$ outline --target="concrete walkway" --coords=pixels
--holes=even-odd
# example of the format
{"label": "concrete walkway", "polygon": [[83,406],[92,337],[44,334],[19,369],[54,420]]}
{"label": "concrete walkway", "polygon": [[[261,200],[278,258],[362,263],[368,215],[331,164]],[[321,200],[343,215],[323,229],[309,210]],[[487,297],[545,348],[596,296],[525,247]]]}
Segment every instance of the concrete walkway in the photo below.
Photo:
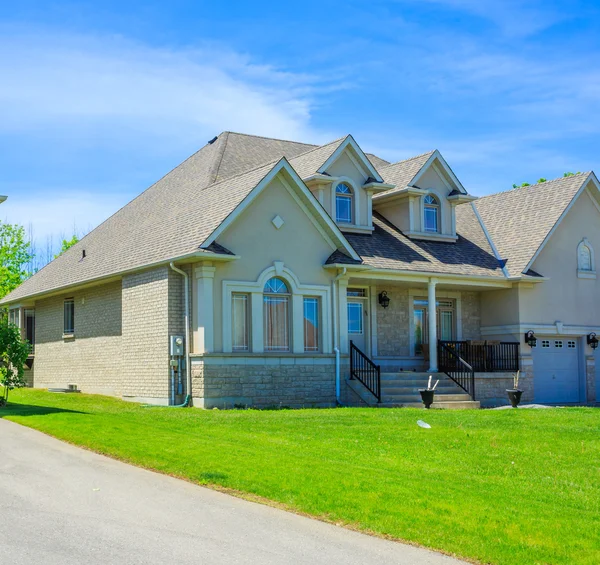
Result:
{"label": "concrete walkway", "polygon": [[0,440],[1,562],[15,565],[41,563],[46,565],[139,564],[296,564],[325,565],[344,564],[449,565],[463,562],[428,551],[360,534],[265,506],[248,502],[162,475],[140,469],[69,445],[22,426],[0,419]]}

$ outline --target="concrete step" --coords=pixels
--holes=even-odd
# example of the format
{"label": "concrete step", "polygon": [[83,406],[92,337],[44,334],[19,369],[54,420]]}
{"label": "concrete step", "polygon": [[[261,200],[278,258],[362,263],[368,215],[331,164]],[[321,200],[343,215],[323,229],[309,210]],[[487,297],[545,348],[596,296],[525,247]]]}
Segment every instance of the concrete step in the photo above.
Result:
{"label": "concrete step", "polygon": [[[479,401],[451,401],[449,402],[434,402],[431,406],[432,409],[479,409],[480,405]],[[420,402],[406,402],[384,401],[377,405],[377,407],[386,408],[397,408],[401,407],[408,408],[421,408],[425,409],[423,404]]]}
{"label": "concrete step", "polygon": [[[404,383],[382,383],[381,390],[387,393],[414,394],[419,394],[419,390],[426,388],[426,384],[422,386],[408,385]],[[464,390],[452,383],[448,383],[446,384],[440,384],[435,390],[435,394],[451,393],[455,392],[459,393]]]}
{"label": "concrete step", "polygon": [[441,409],[480,409],[480,401],[475,401],[469,400],[467,401],[449,401],[433,402],[430,408]]}

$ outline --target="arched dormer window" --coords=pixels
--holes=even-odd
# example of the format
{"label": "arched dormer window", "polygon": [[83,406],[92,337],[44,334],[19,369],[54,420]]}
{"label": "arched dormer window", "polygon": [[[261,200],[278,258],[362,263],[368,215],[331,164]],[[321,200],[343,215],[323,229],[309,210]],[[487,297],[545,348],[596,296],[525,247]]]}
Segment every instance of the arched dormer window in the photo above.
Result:
{"label": "arched dormer window", "polygon": [[440,232],[440,206],[439,202],[435,196],[429,194],[424,197],[424,231],[437,233]]}
{"label": "arched dormer window", "polygon": [[264,341],[264,350],[274,352],[285,352],[290,350],[290,293],[287,284],[281,279],[277,277],[273,277],[266,282],[263,291]]}
{"label": "arched dormer window", "polygon": [[352,189],[345,183],[341,183],[336,186],[336,222],[350,224],[352,223],[353,197]]}
{"label": "arched dormer window", "polygon": [[595,276],[595,265],[594,252],[592,247],[588,240],[585,238],[578,244],[577,253],[578,275],[586,277]]}

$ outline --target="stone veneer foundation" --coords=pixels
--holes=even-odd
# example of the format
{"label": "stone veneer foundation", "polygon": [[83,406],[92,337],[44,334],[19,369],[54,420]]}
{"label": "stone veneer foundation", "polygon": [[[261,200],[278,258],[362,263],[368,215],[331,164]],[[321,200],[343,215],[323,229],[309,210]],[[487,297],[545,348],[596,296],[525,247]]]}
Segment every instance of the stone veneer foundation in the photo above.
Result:
{"label": "stone veneer foundation", "polygon": [[302,355],[262,356],[249,356],[214,354],[192,356],[192,394],[194,406],[204,408],[260,407],[260,408],[285,406],[294,407],[322,407],[335,405],[335,357],[330,355],[313,356],[309,357]]}

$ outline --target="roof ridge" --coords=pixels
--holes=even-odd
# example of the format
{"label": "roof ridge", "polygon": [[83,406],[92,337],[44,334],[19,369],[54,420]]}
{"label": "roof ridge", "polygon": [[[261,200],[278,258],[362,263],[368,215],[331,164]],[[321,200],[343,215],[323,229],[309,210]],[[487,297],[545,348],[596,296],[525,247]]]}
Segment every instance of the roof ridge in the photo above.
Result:
{"label": "roof ridge", "polygon": [[396,165],[408,162],[425,156],[426,155],[430,155],[434,153],[435,153],[436,149],[429,151],[403,160],[391,163],[383,167],[380,168],[383,169]]}
{"label": "roof ridge", "polygon": [[555,183],[563,181],[566,181],[575,177],[586,177],[594,173],[592,170],[587,172],[578,173],[565,177],[559,177],[552,179],[544,181],[546,182],[532,184],[525,186],[519,186],[489,194],[478,197],[478,201],[484,200],[488,198],[504,194],[515,193],[519,191],[523,191],[534,188],[543,186],[551,183]]}
{"label": "roof ridge", "polygon": [[218,177],[220,168],[224,157],[229,139],[230,132],[227,131],[220,135],[226,135],[225,141],[220,150],[220,157],[218,161],[214,175],[211,174],[212,181],[211,184],[215,184],[214,183]]}
{"label": "roof ridge", "polygon": [[318,148],[318,144],[308,143],[299,141],[284,139],[265,136],[261,136],[257,135],[231,131],[225,131],[224,133],[256,138],[276,141],[280,141],[288,143],[294,143],[304,145],[311,145]]}
{"label": "roof ridge", "polygon": [[263,163],[252,168],[222,180],[213,183],[201,189],[202,190],[206,190],[239,177],[258,170],[269,165],[275,165],[284,159],[290,163],[294,160],[309,153],[335,143],[347,137],[345,136],[321,146],[316,146],[298,155],[289,160],[286,156],[282,156],[274,160]]}

